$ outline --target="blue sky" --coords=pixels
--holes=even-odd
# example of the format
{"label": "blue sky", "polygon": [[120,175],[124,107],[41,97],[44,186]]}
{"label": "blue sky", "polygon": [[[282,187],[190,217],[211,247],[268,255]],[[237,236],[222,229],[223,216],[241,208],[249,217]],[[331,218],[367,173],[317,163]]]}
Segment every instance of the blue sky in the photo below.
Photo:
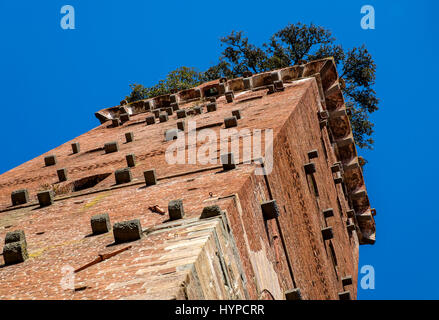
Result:
{"label": "blue sky", "polygon": [[[134,82],[151,85],[179,66],[193,66],[202,71],[216,62],[221,51],[218,39],[234,30],[244,30],[253,43],[262,44],[275,32],[291,22],[315,23],[329,28],[345,48],[366,44],[377,64],[377,82],[375,88],[380,99],[380,109],[372,118],[375,124],[375,150],[361,152],[369,161],[365,173],[369,195],[373,206],[377,208],[377,244],[360,248],[360,266],[371,265],[375,268],[376,290],[359,290],[359,299],[439,299],[439,280],[435,272],[439,260],[436,242],[439,223],[439,213],[435,204],[437,173],[434,163],[437,154],[437,85],[438,63],[436,57],[438,28],[435,20],[439,7],[437,1],[374,1],[368,0],[324,1],[236,1],[232,2],[204,1],[152,1],[130,0],[123,1],[83,0],[20,1],[0,0],[0,99],[3,111],[3,120],[0,126],[2,155],[0,159],[0,174],[85,132],[99,124],[93,113],[101,108],[117,105],[129,91],[129,84]],[[60,8],[68,3],[76,9],[76,30],[60,29]],[[367,4],[373,5],[376,12],[376,30],[366,30],[360,28],[361,7]]]}

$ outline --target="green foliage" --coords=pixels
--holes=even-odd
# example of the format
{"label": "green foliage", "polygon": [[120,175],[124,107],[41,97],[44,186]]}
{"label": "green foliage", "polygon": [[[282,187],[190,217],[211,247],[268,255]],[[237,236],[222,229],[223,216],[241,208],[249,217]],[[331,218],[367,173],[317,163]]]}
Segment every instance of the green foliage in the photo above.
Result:
{"label": "green foliage", "polygon": [[373,123],[369,119],[370,114],[378,110],[378,100],[374,90],[376,66],[372,57],[364,45],[346,50],[339,44],[328,29],[313,24],[307,25],[299,23],[288,25],[274,34],[268,42],[259,47],[251,43],[242,31],[232,31],[230,35],[221,38],[221,44],[224,48],[218,63],[204,72],[197,72],[194,68],[183,67],[169,73],[165,80],[161,80],[155,86],[148,88],[135,84],[131,86],[132,92],[127,98],[129,102],[152,97],[192,87],[206,81],[214,80],[222,77],[231,78],[242,76],[244,72],[258,73],[328,57],[333,57],[337,65],[346,102],[353,129],[354,137],[358,146],[362,148],[372,148]]}
{"label": "green foliage", "polygon": [[131,84],[130,87],[132,91],[126,98],[129,103],[139,100],[150,98],[183,90],[191,88],[200,84],[204,81],[203,73],[198,72],[193,68],[185,67],[181,67],[169,73],[164,80],[160,80],[157,84],[151,87],[145,87],[139,84]]}

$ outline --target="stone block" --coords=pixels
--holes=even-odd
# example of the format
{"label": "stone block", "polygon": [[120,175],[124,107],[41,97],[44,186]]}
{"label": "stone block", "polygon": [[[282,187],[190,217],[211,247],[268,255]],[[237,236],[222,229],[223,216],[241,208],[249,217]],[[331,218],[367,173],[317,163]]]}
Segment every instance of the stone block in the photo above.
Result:
{"label": "stone block", "polygon": [[345,286],[352,285],[353,283],[353,281],[352,276],[345,276],[347,277],[343,277],[342,280],[342,285]]}
{"label": "stone block", "polygon": [[225,94],[226,90],[226,84],[227,83],[224,82],[220,83],[218,87],[218,91],[219,95],[221,95]]}
{"label": "stone block", "polygon": [[276,81],[275,80],[273,84],[275,88],[275,90],[279,91],[283,91],[285,89],[283,83],[283,81],[279,80]]}
{"label": "stone block", "polygon": [[57,172],[58,177],[59,181],[59,182],[63,182],[68,180],[68,176],[67,169],[65,168],[61,168],[63,169],[58,169]]}
{"label": "stone block", "polygon": [[26,240],[24,231],[22,230],[17,230],[9,232],[8,232],[5,237],[5,244],[17,242],[24,242],[26,245]]}
{"label": "stone block", "polygon": [[180,119],[185,118],[187,116],[186,111],[187,110],[182,109],[184,110],[179,110],[175,113],[177,114],[177,118]]}
{"label": "stone block", "polygon": [[6,265],[11,265],[23,262],[28,258],[26,242],[25,244],[23,241],[18,241],[20,242],[15,242],[6,244],[3,249],[3,256],[5,264]]}
{"label": "stone block", "polygon": [[348,234],[349,233],[351,233],[356,230],[356,229],[355,225],[351,223],[352,224],[348,224],[347,227]]}
{"label": "stone block", "polygon": [[235,116],[237,119],[238,120],[242,119],[241,118],[241,113],[239,109],[235,110],[232,111],[232,116]]}
{"label": "stone block", "polygon": [[185,128],[185,124],[184,120],[182,121],[177,122],[177,129],[183,132],[184,132]]}
{"label": "stone block", "polygon": [[118,119],[112,119],[112,126],[115,127],[119,127],[120,125],[120,120]]}
{"label": "stone block", "polygon": [[106,154],[113,153],[113,152],[117,152],[119,151],[119,147],[118,142],[112,141],[114,142],[111,142],[105,143],[104,148]]}
{"label": "stone block", "polygon": [[127,166],[130,167],[135,167],[136,165],[136,158],[135,154],[128,154],[127,156],[126,154],[126,158]]}
{"label": "stone block", "polygon": [[113,231],[114,239],[116,243],[123,243],[138,240],[141,238],[142,232],[140,221],[138,219],[127,221],[115,223],[113,226]]}
{"label": "stone block", "polygon": [[252,83],[252,78],[250,77],[245,78],[243,80],[244,88],[247,90],[251,90],[253,86]]}
{"label": "stone block", "polygon": [[172,105],[172,103],[176,103],[178,102],[178,98],[177,94],[171,94],[170,97],[170,101]]}
{"label": "stone block", "polygon": [[302,297],[301,292],[299,288],[296,288],[285,292],[285,299],[288,300],[302,300]]}
{"label": "stone block", "polygon": [[101,234],[109,232],[111,228],[110,219],[108,213],[106,213],[102,214],[94,215],[91,219],[91,223],[92,233],[95,235]]}
{"label": "stone block", "polygon": [[273,71],[272,73],[271,71],[270,77],[271,75],[271,79],[273,82],[281,80],[280,77],[279,71]]}
{"label": "stone block", "polygon": [[176,199],[178,200],[173,200],[169,202],[168,207],[168,209],[170,220],[174,220],[183,219],[185,214],[184,212],[183,201],[180,199]]}
{"label": "stone block", "polygon": [[43,207],[52,205],[54,201],[53,196],[53,191],[49,190],[45,190],[47,191],[42,191],[38,193],[37,192],[37,196],[40,206]]}
{"label": "stone block", "polygon": [[130,117],[128,113],[122,113],[124,114],[120,114],[120,120],[122,124],[130,120]]}
{"label": "stone block", "polygon": [[231,91],[229,91],[225,93],[225,96],[227,103],[232,103],[234,100],[234,93]]}
{"label": "stone block", "polygon": [[56,155],[47,155],[49,156],[45,156],[44,161],[46,166],[52,166],[56,164],[57,162],[57,160]]}
{"label": "stone block", "polygon": [[318,158],[318,150],[312,150],[308,152],[308,157],[310,160],[316,158]]}
{"label": "stone block", "polygon": [[194,107],[193,109],[196,115],[197,114],[202,114],[203,112],[203,107],[201,106],[196,106],[198,107]]}
{"label": "stone block", "polygon": [[14,206],[24,204],[25,204],[29,201],[29,197],[28,190],[26,189],[19,189],[21,190],[16,190],[11,193],[11,198],[13,207]]}
{"label": "stone block", "polygon": [[126,143],[128,143],[133,142],[134,138],[134,133],[132,132],[127,132],[126,134],[125,132]]}
{"label": "stone block", "polygon": [[275,93],[275,86],[272,84],[267,86],[268,92],[266,93],[271,94]]}
{"label": "stone block", "polygon": [[207,112],[213,112],[217,110],[217,104],[215,103],[208,103],[207,106]]}
{"label": "stone block", "polygon": [[336,173],[341,171],[340,165],[339,163],[335,163],[332,167],[331,165],[331,169],[332,173]]}
{"label": "stone block", "polygon": [[168,114],[166,113],[161,113],[159,117],[160,122],[162,123],[168,121]]}
{"label": "stone block", "polygon": [[153,113],[155,118],[159,118],[160,114],[160,109],[156,109],[152,111],[154,112]]}
{"label": "stone block", "polygon": [[343,182],[343,178],[339,173],[334,179],[334,183],[337,184],[341,184]]}
{"label": "stone block", "polygon": [[355,215],[355,211],[353,210],[348,210],[347,213],[348,218],[353,218]]}
{"label": "stone block", "polygon": [[220,157],[223,168],[224,171],[235,169],[236,167],[235,161],[233,153],[226,153],[228,154],[224,154]]}
{"label": "stone block", "polygon": [[204,219],[213,217],[222,215],[221,214],[221,210],[219,206],[217,205],[213,205],[205,207],[204,207],[200,217],[200,219]]}
{"label": "stone block", "polygon": [[73,154],[76,154],[80,152],[80,143],[78,142],[71,144]]}
{"label": "stone block", "polygon": [[224,119],[224,122],[225,128],[237,127],[238,124],[237,119],[235,116],[231,116],[233,117],[228,117]]}
{"label": "stone block", "polygon": [[148,186],[152,185],[156,185],[157,184],[157,180],[156,176],[155,169],[151,169],[151,170],[144,171],[144,176],[146,185]]}
{"label": "stone block", "polygon": [[333,208],[331,208],[323,210],[323,214],[325,218],[333,217],[334,215],[334,213]]}
{"label": "stone block", "polygon": [[312,174],[316,172],[316,168],[314,163],[307,163],[309,164],[305,164],[304,169],[305,169],[305,173],[308,174]]}
{"label": "stone block", "polygon": [[180,109],[179,107],[179,103],[171,103],[170,106],[173,111],[176,111]]}
{"label": "stone block", "polygon": [[333,239],[334,235],[333,236],[333,231],[332,227],[326,227],[328,228],[323,228],[321,229],[322,235],[324,240],[328,240]]}
{"label": "stone block", "polygon": [[178,138],[178,134],[179,130],[174,128],[175,129],[170,129],[166,130],[165,135],[165,140],[168,141],[174,140]]}
{"label": "stone block", "polygon": [[147,125],[151,125],[155,124],[155,118],[157,118],[153,115],[149,115],[151,116],[147,116],[146,119],[146,123]]}
{"label": "stone block", "polygon": [[262,202],[261,207],[263,214],[263,216],[265,220],[269,220],[274,219],[279,217],[279,211],[276,200],[272,200],[270,201]]}
{"label": "stone block", "polygon": [[165,108],[165,112],[166,112],[168,116],[172,115],[174,111],[172,107],[167,107],[169,108]]}
{"label": "stone block", "polygon": [[132,181],[132,177],[131,170],[128,168],[122,168],[124,169],[119,169],[115,171],[115,178],[116,184],[119,184],[128,183]]}
{"label": "stone block", "polygon": [[339,299],[340,300],[351,300],[351,298],[350,291],[344,291],[346,292],[342,292],[338,293]]}

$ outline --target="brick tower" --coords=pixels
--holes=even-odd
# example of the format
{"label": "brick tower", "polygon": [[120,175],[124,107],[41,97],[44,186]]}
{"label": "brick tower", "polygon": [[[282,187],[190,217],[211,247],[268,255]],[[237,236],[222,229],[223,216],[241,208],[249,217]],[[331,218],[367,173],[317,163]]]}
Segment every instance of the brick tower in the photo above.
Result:
{"label": "brick tower", "polygon": [[[95,114],[102,124],[88,132],[0,176],[0,238],[3,248],[0,258],[0,299],[350,299],[356,299],[359,245],[375,243],[375,211],[370,206],[333,58],[301,65],[235,79],[222,79],[172,94],[100,110]],[[225,145],[237,142],[238,148],[224,152],[220,147],[225,129],[238,134],[226,138]],[[184,152],[183,162],[170,163],[168,151],[175,146],[172,155]],[[263,147],[245,156],[246,141],[254,148],[258,137]],[[207,161],[199,161],[207,149],[214,152]]]}

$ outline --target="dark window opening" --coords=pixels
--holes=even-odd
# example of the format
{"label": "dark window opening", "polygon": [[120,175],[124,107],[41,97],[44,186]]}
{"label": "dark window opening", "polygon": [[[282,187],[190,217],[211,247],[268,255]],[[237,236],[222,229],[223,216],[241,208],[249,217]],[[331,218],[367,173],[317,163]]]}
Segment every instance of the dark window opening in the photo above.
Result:
{"label": "dark window opening", "polygon": [[339,211],[340,217],[343,217],[343,212],[341,204],[339,199],[337,196],[337,202]]}
{"label": "dark window opening", "polygon": [[332,242],[330,242],[329,245],[331,257],[333,263],[334,269],[337,279],[338,281],[338,272],[337,267],[338,265],[336,256],[334,248]]}
{"label": "dark window opening", "polygon": [[313,174],[308,174],[307,177],[308,185],[310,192],[314,194],[316,196],[314,197],[319,197],[319,193],[317,185],[315,178]]}
{"label": "dark window opening", "polygon": [[73,191],[75,192],[80,191],[91,188],[95,186],[100,182],[107,178],[107,177],[111,175],[111,173],[103,173],[105,174],[100,174],[84,178],[78,180],[73,183]]}
{"label": "dark window opening", "polygon": [[211,87],[209,88],[204,90],[204,96],[207,97],[211,97],[216,96],[220,93],[219,92],[217,87]]}
{"label": "dark window opening", "polygon": [[328,156],[326,147],[325,142],[323,138],[324,137],[321,137],[321,141],[325,157],[326,160],[328,160]]}

